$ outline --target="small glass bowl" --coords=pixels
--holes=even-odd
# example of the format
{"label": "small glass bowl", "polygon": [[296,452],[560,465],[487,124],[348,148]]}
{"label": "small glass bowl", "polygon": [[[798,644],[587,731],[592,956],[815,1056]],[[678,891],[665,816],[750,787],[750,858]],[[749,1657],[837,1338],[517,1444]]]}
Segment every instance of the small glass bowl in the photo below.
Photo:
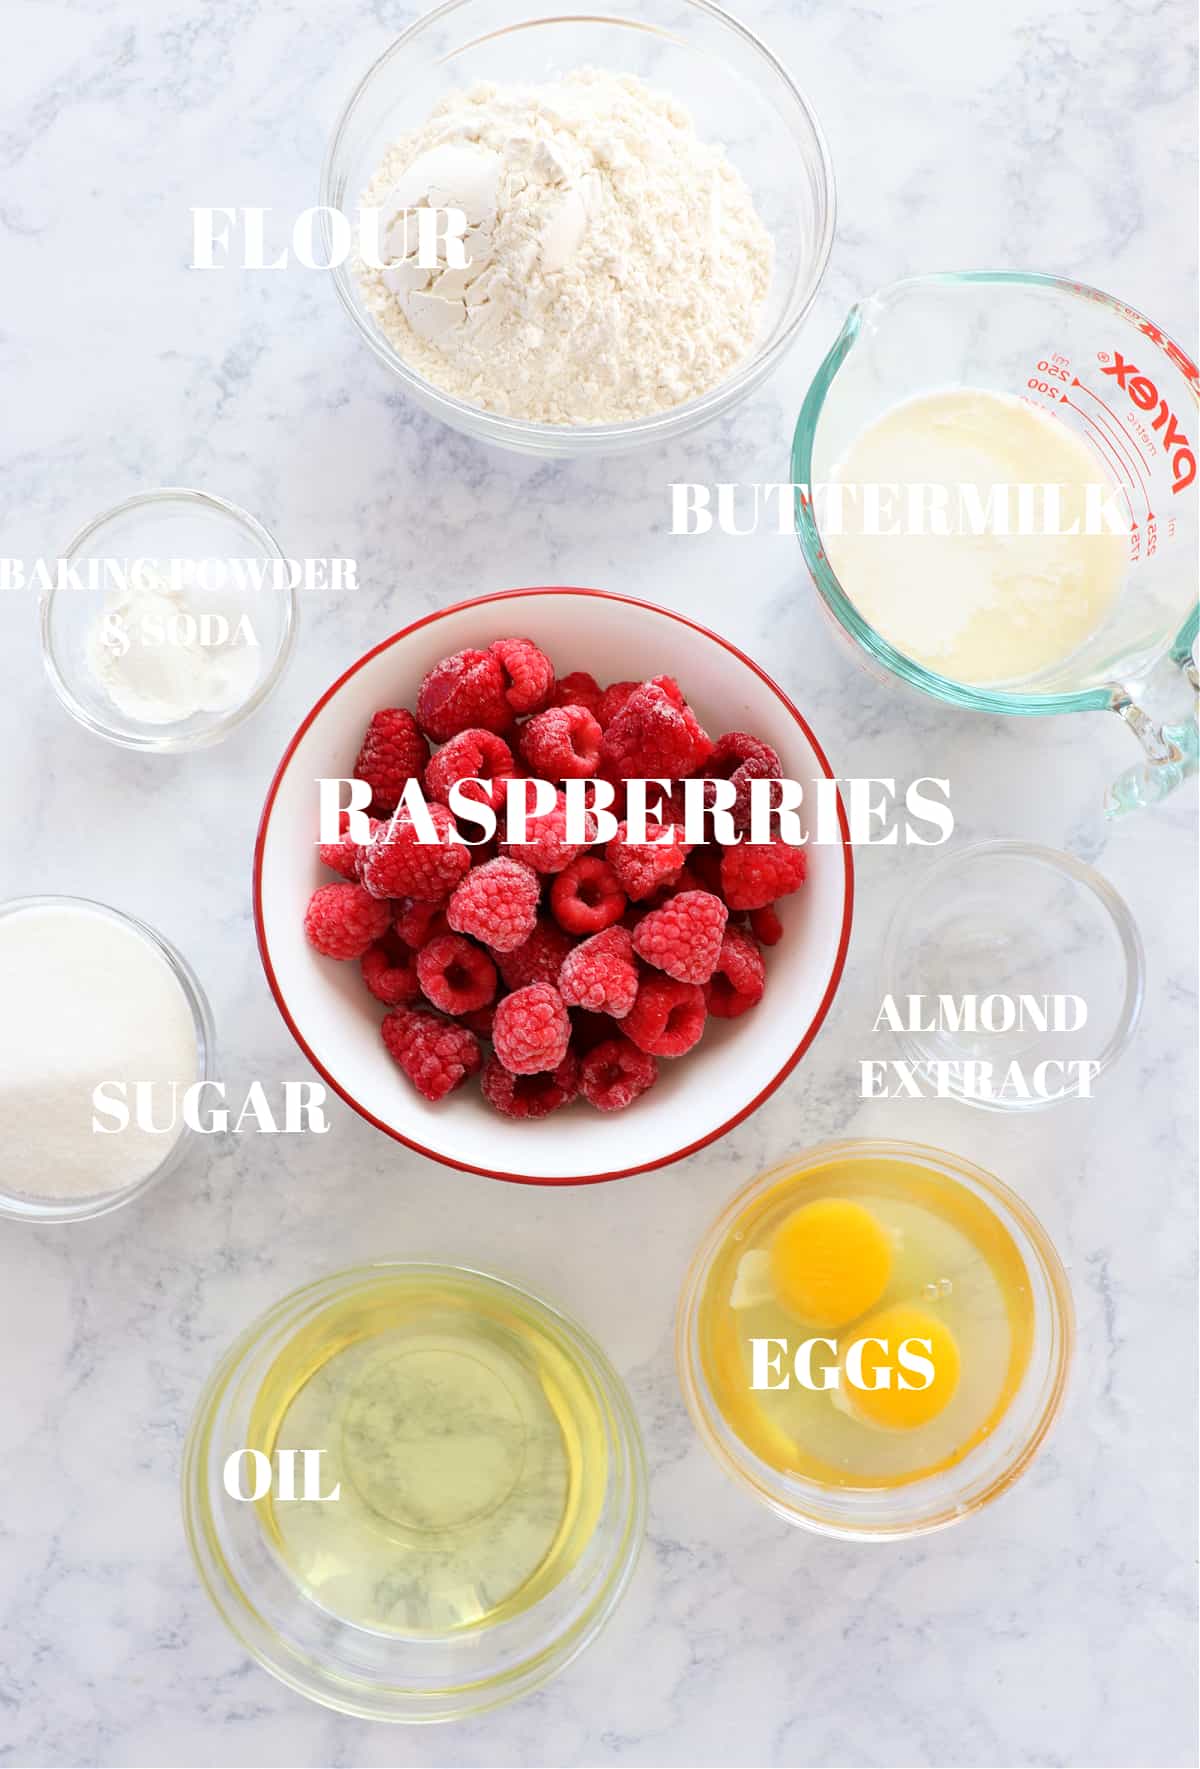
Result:
{"label": "small glass bowl", "polygon": [[[677,1316],[676,1357],[685,1400],[699,1435],[725,1472],[786,1521],[821,1534],[857,1541],[893,1540],[928,1533],[955,1524],[1007,1490],[1029,1464],[1050,1429],[1063,1401],[1074,1338],[1074,1313],[1065,1270],[1043,1228],[1017,1195],[988,1172],[948,1152],[898,1141],[865,1139],[824,1144],[766,1170],[738,1193],[709,1229],[685,1278]],[[1026,1266],[1034,1311],[1033,1347],[1021,1385],[994,1431],[950,1469],[897,1487],[835,1487],[784,1473],[760,1459],[730,1428],[716,1405],[705,1374],[700,1331],[701,1308],[713,1262],[739,1216],[791,1176],[799,1179],[832,1161],[856,1158],[933,1168],[983,1201],[1008,1231]]]}
{"label": "small glass bowl", "polygon": [[[575,1323],[519,1286],[469,1268],[409,1262],[381,1262],[346,1270],[294,1291],[251,1325],[225,1355],[200,1394],[184,1450],[182,1496],[186,1533],[201,1580],[225,1622],[258,1663],[291,1688],[324,1706],[365,1719],[412,1723],[446,1722],[491,1709],[543,1685],[589,1644],[617,1606],[634,1571],[645,1527],[646,1477],[640,1435],[627,1391],[598,1345]],[[445,1634],[399,1635],[352,1623],[320,1604],[302,1588],[262,1529],[255,1505],[230,1499],[222,1479],[226,1459],[248,1443],[251,1414],[267,1373],[282,1350],[335,1302],[351,1297],[369,1315],[373,1286],[397,1281],[417,1287],[443,1281],[453,1286],[464,1310],[477,1302],[481,1315],[494,1320],[497,1309],[518,1313],[547,1338],[592,1395],[605,1427],[608,1480],[596,1526],[579,1558],[556,1584],[527,1607],[494,1622]]]}
{"label": "small glass bowl", "polygon": [[[82,909],[110,919],[133,931],[154,949],[168,967],[183,992],[193,1020],[196,1039],[196,1081],[210,1080],[214,1074],[215,1042],[211,1011],[201,984],[184,958],[165,938],[139,919],[94,900],[61,895],[13,899],[0,903],[0,917],[27,910],[60,907]],[[159,1164],[134,1184],[113,1191],[66,1199],[49,1198],[0,1191],[0,1217],[36,1223],[59,1223],[83,1221],[105,1215],[139,1197],[176,1170],[184,1158],[194,1133],[185,1123]]]}
{"label": "small glass bowl", "polygon": [[[1081,1071],[1058,1070],[1064,1085],[1049,1094],[967,1090],[961,1064],[990,1062],[998,1075],[1016,1060],[1027,1081],[1039,1063],[1095,1063],[1088,1086],[1115,1062],[1135,1033],[1144,993],[1144,955],[1138,929],[1124,901],[1098,872],[1066,852],[1008,839],[979,843],[933,862],[897,906],[885,940],[881,970],[881,992],[893,997],[904,1018],[908,996],[925,997],[923,1020],[937,1021],[937,997],[1031,997],[1034,1012],[1021,1011],[1010,1030],[911,1030],[905,1025],[895,1033],[907,1058],[916,1064],[944,1063],[944,1090],[972,1105],[997,1112],[1034,1110],[1081,1095]],[[1038,1028],[1037,1017],[1053,1007],[1044,998],[1081,996],[1088,1015],[1079,1029]]]}
{"label": "small glass bowl", "polygon": [[[792,342],[813,301],[828,260],[834,229],[834,178],[823,133],[807,101],[783,67],[746,27],[707,0],[607,0],[600,10],[589,0],[558,0],[515,7],[510,0],[451,0],[418,20],[385,51],[354,90],[334,130],[322,173],[320,205],[345,214],[356,234],[358,204],[388,146],[400,135],[420,127],[438,100],[478,82],[542,83],[583,65],[636,75],[674,95],[724,145],[751,190],[760,217],[776,241],[774,274],[755,351],[731,376],[697,400],[631,422],[574,426],[540,424],[484,410],[439,389],[416,372],[382,335],[366,307],[348,260],[331,272],[338,295],[364,340],[414,400],[447,424],[489,443],[544,457],[594,456],[661,442],[697,428],[737,404],[772,371]],[[333,257],[328,212],[322,216],[327,256]]]}
{"label": "small glass bowl", "polygon": [[[165,487],[132,497],[93,518],[72,539],[63,558],[64,566],[96,577],[96,588],[57,581],[41,596],[41,640],[45,670],[63,706],[84,728],[122,747],[151,752],[179,752],[216,744],[250,717],[274,689],[288,660],[295,635],[296,602],[283,553],[270,533],[251,514],[216,496],[189,488]],[[285,581],[267,583],[259,593],[251,589],[240,603],[235,590],[227,598],[228,613],[247,612],[263,657],[252,690],[242,701],[220,712],[201,712],[171,724],[150,724],[133,719],[118,708],[88,670],[87,636],[104,610],[107,591],[103,561],[126,563],[135,560],[248,560],[264,562]]]}

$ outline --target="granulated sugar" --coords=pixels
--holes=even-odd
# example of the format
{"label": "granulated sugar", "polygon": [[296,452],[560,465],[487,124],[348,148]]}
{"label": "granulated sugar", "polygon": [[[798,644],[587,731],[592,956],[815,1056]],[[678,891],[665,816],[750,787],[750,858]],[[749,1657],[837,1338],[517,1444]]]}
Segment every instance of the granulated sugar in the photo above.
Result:
{"label": "granulated sugar", "polygon": [[[171,1083],[181,1091],[198,1078],[199,1061],[194,1020],[185,991],[160,952],[134,928],[84,903],[47,903],[0,914],[0,1118],[5,1128],[4,1191],[33,1199],[64,1200],[111,1193],[137,1184],[163,1160],[181,1133],[182,1119],[172,1109]],[[131,1122],[125,1130],[93,1130],[93,1091],[99,1082],[124,1082],[132,1106],[134,1082],[151,1082],[155,1122],[171,1126],[160,1133]]]}

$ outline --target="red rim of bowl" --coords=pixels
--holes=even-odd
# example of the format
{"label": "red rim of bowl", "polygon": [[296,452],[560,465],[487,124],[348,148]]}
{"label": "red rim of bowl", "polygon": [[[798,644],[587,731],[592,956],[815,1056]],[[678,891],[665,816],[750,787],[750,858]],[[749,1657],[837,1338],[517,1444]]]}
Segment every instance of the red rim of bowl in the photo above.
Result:
{"label": "red rim of bowl", "polygon": [[255,842],[253,862],[253,905],[257,944],[267,981],[282,1017],[297,1045],[321,1077],[356,1113],[386,1135],[419,1154],[454,1169],[512,1183],[547,1186],[601,1183],[668,1166],[693,1154],[721,1138],[751,1115],[784,1081],[808,1049],[825,1018],[841,980],[849,944],[854,890],[854,870],[845,808],[838,793],[838,815],[845,872],[845,893],[841,933],[829,983],[804,1035],[772,1079],[736,1114],[697,1140],[669,1154],[612,1172],[557,1176],[532,1176],[481,1167],[431,1149],[374,1116],[342,1086],[317,1058],[294,1021],[279,985],[267,946],[262,908],[262,861],[268,825],[278,790],[297,746],[316,717],[352,676],[379,654],[421,628],[468,609],[544,595],[587,597],[649,610],[700,633],[734,655],[770,689],[802,730],[826,777],[835,779],[826,756],[807,722],[791,700],[757,663],[724,637],[669,608],[613,592],[575,586],[537,586],[496,592],[459,602],[418,619],[373,647],[336,679],[310,710],[289,742],[268,789]]}

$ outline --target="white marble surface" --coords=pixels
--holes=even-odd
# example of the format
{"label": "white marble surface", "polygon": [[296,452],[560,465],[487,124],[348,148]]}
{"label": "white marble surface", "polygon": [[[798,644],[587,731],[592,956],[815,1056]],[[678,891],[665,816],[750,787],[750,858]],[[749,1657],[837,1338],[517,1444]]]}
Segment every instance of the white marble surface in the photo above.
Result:
{"label": "white marble surface", "polygon": [[[398,1150],[341,1108],[325,1140],[227,1139],[128,1212],[59,1233],[0,1224],[0,1763],[49,1765],[1182,1764],[1194,1760],[1194,784],[1158,812],[1109,831],[1097,814],[1102,786],[1133,754],[1115,720],[996,723],[896,699],[851,666],[825,635],[794,543],[769,536],[690,543],[666,535],[666,482],[682,477],[782,479],[798,398],[852,298],[901,273],[981,262],[1064,270],[1119,293],[1187,344],[1194,336],[1192,11],[1179,0],[841,5],[785,0],[740,9],[800,74],[827,128],[840,185],[840,226],[828,275],[798,348],[778,376],[731,419],[665,453],[580,467],[539,465],[476,448],[408,407],[353,334],[322,277],[201,277],[187,269],[189,203],[309,204],[328,127],[350,82],[413,12],[394,0],[9,0],[4,85],[2,553],[52,556],[88,514],[139,488],[171,482],[210,487],[261,514],[292,554],[356,554],[365,584],[359,597],[305,609],[300,649],[275,701],[221,749],[177,761],[105,748],[66,719],[41,674],[32,601],[11,593],[0,608],[5,831],[0,896],[52,890],[97,896],[151,919],[187,952],[212,997],[229,1082],[305,1075],[258,970],[248,906],[250,845],[264,786],[296,719],[344,664],[416,613],[470,593],[528,582],[578,581],[626,589],[697,614],[773,665],[844,773],[952,773],[960,834],[1036,837],[1095,859],[1132,905],[1146,939],[1149,995],[1138,1041],[1093,1104],[1013,1121],[956,1105],[859,1104],[852,1065],[877,1005],[875,966],[883,918],[924,855],[861,853],[855,935],[846,979],[826,1028],[791,1082],[733,1136],[682,1166],[609,1188],[527,1193],[443,1170]],[[200,1384],[232,1334],[284,1291],[333,1267],[382,1252],[458,1258],[503,1270],[567,1303],[605,1344],[632,1387],[653,1468],[649,1538],[628,1603],[591,1651],[542,1694],[475,1723],[417,1733],[355,1722],[307,1705],[248,1662],[199,1591],[181,1535],[176,1487],[183,1432]],[[991,1166],[1025,1192],[1064,1251],[1079,1307],[1079,1354],[1064,1418],[1032,1473],[987,1514],[915,1546],[853,1547],[789,1531],[727,1484],[689,1432],[671,1363],[673,1297],[686,1252],[736,1183],[788,1148],[859,1131],[931,1138]]]}

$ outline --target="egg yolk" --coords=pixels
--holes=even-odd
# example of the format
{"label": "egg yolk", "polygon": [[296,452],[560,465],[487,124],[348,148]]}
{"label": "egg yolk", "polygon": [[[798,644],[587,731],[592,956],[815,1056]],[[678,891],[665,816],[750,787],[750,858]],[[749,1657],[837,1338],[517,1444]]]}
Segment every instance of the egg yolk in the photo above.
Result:
{"label": "egg yolk", "polygon": [[[843,1394],[851,1410],[865,1422],[887,1430],[910,1431],[926,1424],[943,1412],[959,1385],[961,1361],[957,1340],[948,1326],[936,1315],[904,1303],[881,1311],[858,1325],[843,1348],[847,1354],[855,1342],[877,1340],[884,1344],[863,1344],[861,1355],[861,1387],[844,1380]],[[926,1342],[910,1346],[908,1356],[926,1360],[929,1367],[906,1368],[899,1355],[903,1342],[913,1340]],[[884,1370],[889,1371],[887,1387],[871,1385],[884,1380]]]}
{"label": "egg yolk", "polygon": [[846,1199],[826,1198],[804,1205],[788,1216],[777,1230],[770,1247],[770,1275],[777,1301],[800,1318],[820,1327],[838,1327],[855,1319],[879,1302],[891,1274],[892,1249],[889,1237],[875,1216],[861,1204]]}

